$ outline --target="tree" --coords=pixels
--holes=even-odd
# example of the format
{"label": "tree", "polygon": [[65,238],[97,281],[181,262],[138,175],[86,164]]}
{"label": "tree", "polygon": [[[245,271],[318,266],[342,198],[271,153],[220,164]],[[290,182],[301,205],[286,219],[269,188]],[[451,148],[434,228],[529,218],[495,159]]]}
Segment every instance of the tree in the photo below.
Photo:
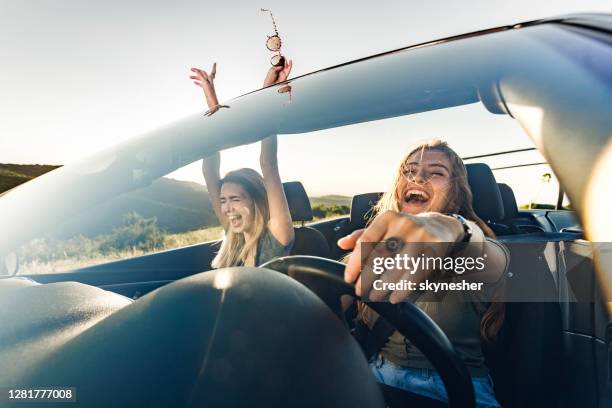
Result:
{"label": "tree", "polygon": [[123,226],[118,228],[114,228],[111,234],[105,235],[100,245],[100,250],[103,254],[115,251],[134,249],[140,250],[144,252],[149,252],[163,247],[165,240],[165,232],[157,227],[157,217],[145,218],[135,212],[131,212],[123,216]]}

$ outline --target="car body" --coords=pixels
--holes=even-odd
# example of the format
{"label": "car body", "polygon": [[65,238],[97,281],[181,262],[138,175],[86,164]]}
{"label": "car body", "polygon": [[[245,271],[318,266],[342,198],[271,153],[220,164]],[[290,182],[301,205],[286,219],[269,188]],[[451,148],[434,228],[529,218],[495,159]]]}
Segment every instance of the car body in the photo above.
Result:
{"label": "car body", "polygon": [[[96,221],[109,201],[151,185],[158,179],[211,153],[256,142],[274,133],[286,137],[395,118],[478,104],[491,114],[512,118],[525,132],[553,170],[575,211],[529,209],[514,216],[524,230],[499,236],[503,242],[531,245],[553,243],[556,259],[566,259],[560,249],[580,255],[577,280],[588,282],[589,292],[581,299],[562,278],[553,285],[553,298],[516,300],[512,305],[515,333],[508,333],[491,357],[503,368],[494,377],[503,389],[499,395],[505,406],[600,406],[610,400],[608,364],[610,296],[612,288],[611,218],[606,215],[612,159],[612,17],[603,15],[573,15],[507,26],[416,45],[319,71],[233,99],[213,115],[197,114],[51,172],[6,193],[0,199],[1,238],[0,253],[4,259],[24,258],[20,248],[48,232]],[[183,296],[173,304],[166,295],[179,289],[190,294],[191,285],[208,287],[197,296],[213,296],[214,279],[198,276],[208,270],[218,244],[212,241],[170,250],[86,266],[67,271],[26,275],[52,289],[35,299],[15,292],[5,292],[0,317],[11,329],[0,341],[0,360],[5,359],[0,385],[21,386],[49,385],[52,367],[57,366],[61,384],[76,387],[85,406],[118,402],[147,405],[173,404],[171,394],[181,392],[175,405],[190,405],[194,400],[186,397],[199,374],[176,363],[181,374],[172,375],[173,360],[159,350],[197,350],[197,346],[161,336],[152,340],[134,335],[130,330],[161,334],[174,330],[188,336],[200,333],[203,344],[214,344],[203,322],[215,322],[214,317],[196,324],[197,314]],[[329,406],[359,403],[347,397],[352,382],[362,380],[361,401],[380,402],[364,361],[350,338],[341,337],[342,348],[323,335],[315,344],[335,351],[321,355],[293,338],[299,348],[267,355],[273,359],[304,364],[303,377],[286,384],[279,375],[273,378],[296,398],[311,389],[308,401],[327,401]],[[334,241],[364,225],[349,216],[308,224],[327,242],[330,258],[341,258]],[[124,381],[139,372],[132,369],[145,357],[159,355],[168,372],[152,378],[144,374],[131,386]],[[324,375],[342,376],[342,370],[329,359],[355,365],[345,380],[331,380],[327,386],[315,380],[311,365],[316,363],[332,371]],[[235,384],[249,388],[257,369],[232,367]],[[67,319],[49,318],[55,306],[74,310],[80,299],[85,307]],[[244,300],[246,307],[257,306],[268,313],[279,308],[270,297],[267,301]],[[96,291],[91,286],[139,299],[131,304]],[[311,334],[310,314],[292,306]],[[520,354],[514,366],[502,357],[511,355],[509,348]],[[171,325],[176,321],[199,328],[194,332]],[[105,387],[105,396],[96,401],[95,386]],[[251,328],[258,331],[276,331],[274,318],[268,327]],[[205,368],[209,353],[195,352]],[[143,370],[151,372],[162,367],[148,362]],[[331,323],[320,323],[332,333],[340,330]],[[61,282],[79,282],[90,286],[60,286]],[[308,297],[304,302],[318,312],[316,301]],[[195,301],[194,305],[211,309],[211,303]],[[376,147],[377,137],[370,135],[369,145]],[[336,154],[350,155],[350,145]],[[43,326],[40,321],[54,321],[57,326]],[[144,324],[158,316],[156,327]],[[339,400],[327,396],[336,389]],[[318,166],[317,157],[310,157],[313,166]],[[329,174],[342,172],[331,166]],[[151,388],[156,390],[147,396],[141,395]],[[279,372],[290,369],[279,363]],[[367,166],[368,157],[357,158]],[[8,276],[3,283],[16,281]],[[494,199],[480,196],[482,202]],[[533,360],[537,367],[523,362]]]}

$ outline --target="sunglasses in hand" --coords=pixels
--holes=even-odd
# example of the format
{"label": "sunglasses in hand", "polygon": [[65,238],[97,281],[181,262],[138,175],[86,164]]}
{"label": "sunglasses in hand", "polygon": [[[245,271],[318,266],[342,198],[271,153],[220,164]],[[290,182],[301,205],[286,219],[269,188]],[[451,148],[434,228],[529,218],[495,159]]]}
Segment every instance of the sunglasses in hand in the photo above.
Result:
{"label": "sunglasses in hand", "polygon": [[285,59],[282,55],[280,51],[282,45],[282,41],[279,35],[275,21],[271,10],[261,8],[261,11],[269,13],[272,20],[274,31],[274,35],[268,36],[266,43],[266,47],[271,51],[275,53],[270,59],[271,65],[277,67],[285,65]]}

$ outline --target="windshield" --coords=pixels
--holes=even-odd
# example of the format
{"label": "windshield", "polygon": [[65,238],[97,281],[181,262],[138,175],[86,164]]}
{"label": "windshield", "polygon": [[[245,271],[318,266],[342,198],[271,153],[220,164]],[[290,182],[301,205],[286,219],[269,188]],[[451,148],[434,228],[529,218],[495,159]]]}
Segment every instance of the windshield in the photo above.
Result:
{"label": "windshield", "polygon": [[[348,202],[354,194],[387,190],[390,180],[386,179],[403,154],[416,142],[437,138],[445,140],[463,157],[516,149],[534,148],[532,142],[513,119],[504,113],[490,84],[514,69],[518,62],[510,58],[503,64],[487,55],[506,41],[506,32],[451,43],[405,51],[310,75],[290,82],[291,94],[272,87],[228,102],[229,107],[209,116],[198,114],[72,164],[55,170],[4,195],[0,200],[0,212],[5,218],[6,233],[0,245],[2,255],[17,252],[21,260],[21,273],[42,273],[63,271],[168,249],[219,238],[221,230],[211,219],[211,207],[200,175],[199,160],[217,150],[223,151],[225,170],[238,167],[257,167],[257,140],[272,134],[281,134],[279,158],[283,180],[301,180],[313,202],[328,206],[318,213],[320,218],[346,215]],[[536,166],[511,169],[505,167],[542,161],[537,155],[527,157],[491,158],[489,162],[499,177],[514,189],[519,205],[533,207],[555,203],[554,172],[544,163]],[[522,45],[532,47],[529,52],[539,52],[559,59],[545,44],[522,35],[515,36]],[[378,72],[386,72],[374,83],[363,80]],[[445,62],[458,56],[463,55],[451,70]],[[19,221],[24,211],[29,219]],[[517,45],[508,38],[508,47]]]}
{"label": "windshield", "polygon": [[[443,139],[465,157],[519,148],[532,148],[532,143],[508,115],[492,115],[479,103],[464,106],[293,135],[282,135],[279,139],[279,163],[283,181],[300,181],[305,187],[311,201],[315,221],[349,215],[352,196],[360,194],[387,191],[396,167],[402,158],[415,144],[435,138]],[[120,194],[71,218],[22,245],[17,252],[21,262],[20,275],[62,272],[220,239],[223,232],[214,213],[201,171],[201,160],[197,161],[153,180],[148,186]],[[512,168],[504,168],[543,160],[537,152],[529,151],[518,154],[487,157],[467,161],[487,162],[496,172],[500,182],[507,182],[514,191],[519,205],[523,208],[541,208],[555,205],[558,192],[552,178],[546,181],[542,174],[553,172],[547,165]],[[222,151],[222,173],[241,167],[259,168],[259,142]]]}

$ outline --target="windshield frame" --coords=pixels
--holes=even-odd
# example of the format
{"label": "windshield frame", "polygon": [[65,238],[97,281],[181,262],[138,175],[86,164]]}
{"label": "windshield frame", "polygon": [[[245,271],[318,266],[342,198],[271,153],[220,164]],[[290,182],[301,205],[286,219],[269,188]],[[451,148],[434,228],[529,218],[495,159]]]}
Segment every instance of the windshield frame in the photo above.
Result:
{"label": "windshield frame", "polygon": [[[554,51],[542,38],[563,30],[559,24],[530,25],[519,30],[496,29],[437,43],[430,43],[384,54],[314,73],[231,100],[227,109],[222,109],[210,116],[196,114],[58,169],[12,190],[0,198],[0,211],[7,227],[0,245],[0,255],[8,253],[39,232],[62,220],[119,194],[149,185],[153,180],[217,151],[258,141],[270,135],[299,133],[462,105],[480,101],[491,113],[508,113],[506,93],[518,95],[531,78],[512,78],[512,74],[524,70],[522,62],[526,56],[540,59],[534,70],[545,67],[559,67],[559,75],[569,76],[574,72],[562,72],[567,66],[567,57]],[[277,90],[288,83],[297,97],[290,105],[286,105],[286,96]],[[386,73],[384,81],[375,83],[366,79],[381,71]],[[61,203],[40,202],[42,197],[58,196],[64,197]],[[16,222],[25,213],[31,216],[27,226]],[[456,61],[450,76],[446,63]],[[364,85],[356,92],[349,88],[356,83]],[[342,105],[342,115],[333,110]]]}

